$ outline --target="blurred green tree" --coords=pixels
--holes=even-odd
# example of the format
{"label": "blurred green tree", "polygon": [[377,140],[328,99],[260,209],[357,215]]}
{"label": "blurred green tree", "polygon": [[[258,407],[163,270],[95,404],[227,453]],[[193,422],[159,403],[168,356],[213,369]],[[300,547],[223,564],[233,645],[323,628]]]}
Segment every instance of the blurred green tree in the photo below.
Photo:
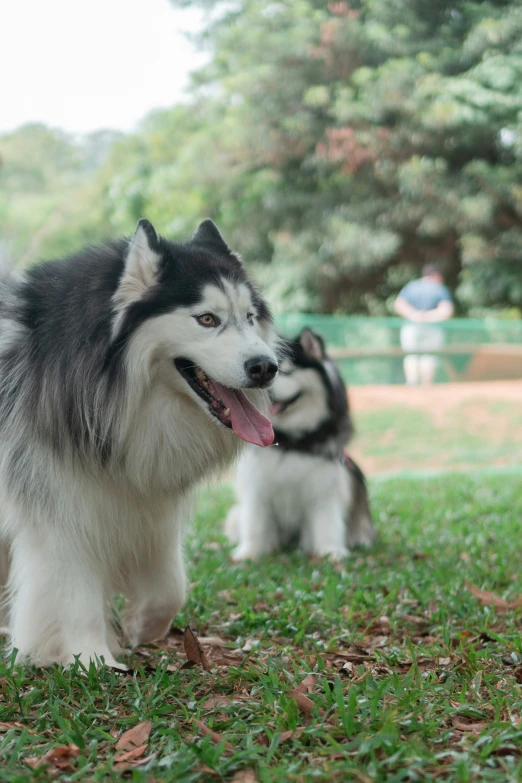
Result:
{"label": "blurred green tree", "polygon": [[[212,62],[195,77],[201,93],[217,97],[222,123],[234,130],[226,141],[236,150],[235,166],[219,189],[223,194],[218,211],[226,205],[237,243],[270,263],[263,276],[275,301],[283,307],[382,313],[403,282],[427,262],[439,263],[458,292],[461,310],[522,305],[522,3],[427,0],[340,2],[238,0],[228,3],[200,0],[210,19],[201,39],[213,51]],[[234,210],[230,190],[242,206]],[[264,188],[251,187],[261,180]]]}
{"label": "blurred green tree", "polygon": [[171,0],[176,5],[200,5],[206,23],[198,42],[210,52],[209,63],[193,75],[192,101],[148,116],[135,134],[123,138],[93,137],[81,145],[45,128],[27,147],[31,126],[0,140],[0,216],[18,238],[27,258],[69,250],[79,242],[109,233],[131,231],[135,220],[145,214],[163,231],[181,237],[190,233],[203,215],[216,220],[230,241],[256,269],[275,309],[385,314],[399,288],[427,262],[438,263],[457,292],[460,312],[480,314],[486,308],[518,310],[522,305],[522,1],[357,0],[326,3],[315,0]]}

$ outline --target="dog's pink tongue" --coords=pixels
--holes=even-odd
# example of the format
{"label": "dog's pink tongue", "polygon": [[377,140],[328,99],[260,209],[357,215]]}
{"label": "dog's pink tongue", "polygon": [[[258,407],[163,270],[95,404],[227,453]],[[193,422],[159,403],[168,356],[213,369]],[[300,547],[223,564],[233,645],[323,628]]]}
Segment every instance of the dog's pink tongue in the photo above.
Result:
{"label": "dog's pink tongue", "polygon": [[212,383],[218,396],[230,411],[232,427],[237,436],[246,441],[262,447],[271,445],[274,440],[274,434],[271,422],[251,403],[243,392],[232,390],[214,381]]}

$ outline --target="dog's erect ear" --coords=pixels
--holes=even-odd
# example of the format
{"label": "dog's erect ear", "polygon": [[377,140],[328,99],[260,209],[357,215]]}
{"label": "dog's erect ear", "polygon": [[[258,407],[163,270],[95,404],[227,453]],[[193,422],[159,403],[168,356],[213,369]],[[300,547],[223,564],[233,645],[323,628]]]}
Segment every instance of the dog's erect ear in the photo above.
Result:
{"label": "dog's erect ear", "polygon": [[118,330],[126,307],[134,302],[139,301],[146,292],[156,283],[159,264],[161,256],[159,250],[159,240],[155,230],[151,223],[145,219],[141,219],[138,223],[127,252],[123,274],[113,298],[116,313],[116,317],[113,328],[113,336]]}
{"label": "dog's erect ear", "polygon": [[300,344],[306,355],[318,361],[323,361],[326,357],[324,343],[321,337],[312,332],[310,328],[305,328],[301,333],[299,339]]}
{"label": "dog's erect ear", "polygon": [[136,285],[141,285],[142,291],[148,289],[155,279],[156,275],[159,257],[158,253],[159,245],[158,237],[154,228],[148,220],[144,219],[140,219],[130,244],[126,259],[124,276],[127,275],[135,280]]}
{"label": "dog's erect ear", "polygon": [[215,224],[209,219],[205,219],[199,226],[193,236],[191,242],[196,245],[207,247],[223,254],[231,255],[231,251],[224,240]]}
{"label": "dog's erect ear", "polygon": [[155,229],[147,219],[141,219],[138,223],[127,253],[124,272],[119,287],[133,302],[145,293],[156,281],[159,259],[159,241]]}

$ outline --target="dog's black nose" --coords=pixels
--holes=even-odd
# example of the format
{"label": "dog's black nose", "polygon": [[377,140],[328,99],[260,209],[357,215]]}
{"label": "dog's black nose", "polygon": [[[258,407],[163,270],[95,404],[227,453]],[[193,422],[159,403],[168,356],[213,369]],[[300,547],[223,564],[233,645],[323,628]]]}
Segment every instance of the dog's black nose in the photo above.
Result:
{"label": "dog's black nose", "polygon": [[260,387],[266,386],[275,376],[278,370],[278,365],[267,357],[261,357],[253,357],[245,362],[245,369],[246,373],[255,386]]}

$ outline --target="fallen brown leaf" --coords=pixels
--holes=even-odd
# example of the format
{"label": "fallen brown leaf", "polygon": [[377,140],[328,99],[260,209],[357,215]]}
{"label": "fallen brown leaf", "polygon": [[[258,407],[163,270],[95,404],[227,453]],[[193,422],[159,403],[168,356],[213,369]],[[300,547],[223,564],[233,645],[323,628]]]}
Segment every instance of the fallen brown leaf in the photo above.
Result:
{"label": "fallen brown leaf", "polygon": [[114,759],[115,763],[121,763],[126,762],[137,759],[144,755],[147,748],[146,744],[136,747],[120,753],[116,755]]}
{"label": "fallen brown leaf", "polygon": [[68,745],[60,745],[50,749],[45,755],[37,757],[32,757],[24,759],[24,763],[34,769],[38,769],[43,766],[50,766],[61,771],[74,772],[76,767],[72,764],[72,760],[79,756],[81,752],[79,747],[73,744]]}
{"label": "fallen brown leaf", "polygon": [[281,735],[279,740],[279,744],[282,744],[288,741],[288,740],[298,738],[303,731],[303,727],[299,727],[294,731],[290,730],[284,731]]}
{"label": "fallen brown leaf", "polygon": [[252,768],[248,768],[237,772],[232,779],[231,783],[259,783],[255,772]]}
{"label": "fallen brown leaf", "polygon": [[225,742],[225,746],[227,750],[231,751],[235,750],[233,745],[229,742],[224,739],[221,735],[211,729],[198,719],[194,719],[194,722],[199,728],[203,734],[211,737],[212,741],[216,744],[223,742]]}
{"label": "fallen brown leaf", "polygon": [[189,663],[201,665],[205,671],[210,672],[211,670],[210,662],[197,637],[192,631],[188,625],[184,632],[184,649]]}
{"label": "fallen brown leaf", "polygon": [[291,697],[295,700],[300,711],[304,713],[305,715],[310,716],[314,708],[314,704],[312,700],[311,700],[301,692],[296,689],[286,691],[286,695]]}
{"label": "fallen brown leaf", "polygon": [[452,724],[454,728],[460,731],[467,732],[479,732],[488,727],[489,723],[486,721],[473,721],[469,719],[458,716],[452,716]]}
{"label": "fallen brown leaf", "polygon": [[500,746],[491,752],[491,756],[492,755],[499,757],[509,756],[518,757],[522,756],[522,752],[519,747],[509,746]]}
{"label": "fallen brown leaf", "polygon": [[355,663],[359,663],[365,661],[371,661],[375,659],[367,650],[357,645],[351,645],[347,651],[340,651],[336,653],[336,655],[348,661]]}
{"label": "fallen brown leaf", "polygon": [[198,641],[202,645],[217,647],[225,647],[226,643],[221,637],[217,636],[210,636],[208,637],[199,637]]}
{"label": "fallen brown leaf", "polygon": [[119,762],[114,764],[114,769],[119,772],[125,772],[132,769],[143,766],[147,764],[153,759],[155,758],[156,754],[152,754],[148,756],[136,758],[125,761]]}
{"label": "fallen brown leaf", "polygon": [[222,779],[221,775],[215,770],[205,765],[202,765],[202,766],[198,768],[198,772],[205,775],[221,781]]}
{"label": "fallen brown leaf", "polygon": [[140,723],[123,733],[116,744],[116,749],[124,751],[134,749],[146,744],[151,731],[152,725],[151,721],[145,721]]}
{"label": "fallen brown leaf", "polygon": [[354,677],[355,673],[355,668],[353,663],[349,661],[344,661],[339,670],[339,672],[346,672],[347,674],[350,678]]}
{"label": "fallen brown leaf", "polygon": [[6,722],[0,722],[0,733],[6,732],[12,728],[24,729],[26,727],[22,723],[15,721],[8,721]]}
{"label": "fallen brown leaf", "polygon": [[514,609],[522,607],[522,596],[514,600],[508,601],[504,599],[492,592],[475,587],[466,581],[465,584],[466,588],[479,600],[482,605],[489,606],[493,606],[499,609]]}
{"label": "fallen brown leaf", "polygon": [[202,707],[206,710],[213,710],[221,708],[230,705],[231,701],[228,697],[221,695],[216,696],[208,698],[203,702]]}
{"label": "fallen brown leaf", "polygon": [[293,690],[303,694],[309,693],[313,693],[318,680],[317,675],[313,674],[308,674],[298,686]]}

